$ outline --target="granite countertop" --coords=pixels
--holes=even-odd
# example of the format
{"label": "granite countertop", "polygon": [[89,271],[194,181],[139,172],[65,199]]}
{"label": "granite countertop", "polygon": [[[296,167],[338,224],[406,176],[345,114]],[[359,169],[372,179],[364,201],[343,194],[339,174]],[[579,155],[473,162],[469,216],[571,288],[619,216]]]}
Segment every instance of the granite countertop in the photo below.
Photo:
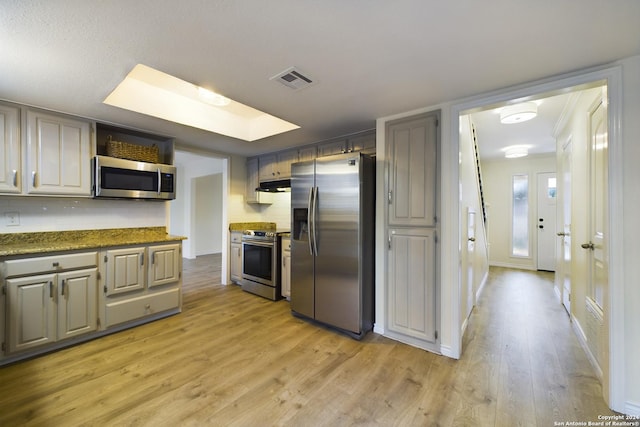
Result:
{"label": "granite countertop", "polygon": [[65,231],[18,233],[0,234],[0,257],[14,255],[42,254],[52,252],[129,245],[135,244],[160,243],[187,239],[187,237],[167,235],[165,227],[146,227],[144,228],[131,228]]}
{"label": "granite countertop", "polygon": [[229,223],[229,231],[257,230],[272,231],[276,231],[276,223],[270,222],[240,222],[236,223]]}

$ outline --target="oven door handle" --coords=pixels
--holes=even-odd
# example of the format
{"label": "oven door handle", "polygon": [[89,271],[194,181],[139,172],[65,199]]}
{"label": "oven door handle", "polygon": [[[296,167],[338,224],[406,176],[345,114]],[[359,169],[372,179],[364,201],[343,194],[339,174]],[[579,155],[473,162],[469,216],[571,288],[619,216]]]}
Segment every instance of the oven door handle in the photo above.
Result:
{"label": "oven door handle", "polygon": [[274,245],[273,242],[267,242],[251,240],[245,240],[241,242],[243,246],[247,245],[254,246],[258,246],[262,247],[273,248]]}

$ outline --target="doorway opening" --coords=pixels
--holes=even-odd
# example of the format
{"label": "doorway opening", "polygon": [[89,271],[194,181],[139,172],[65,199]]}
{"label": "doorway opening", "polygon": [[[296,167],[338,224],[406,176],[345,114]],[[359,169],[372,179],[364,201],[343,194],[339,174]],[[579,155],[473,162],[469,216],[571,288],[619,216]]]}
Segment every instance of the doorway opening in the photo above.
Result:
{"label": "doorway opening", "polygon": [[175,162],[178,172],[178,186],[176,199],[169,204],[169,233],[188,237],[183,243],[183,258],[192,260],[198,257],[203,257],[216,263],[216,270],[220,271],[222,283],[226,283],[227,272],[226,265],[227,228],[228,170],[228,159],[219,157],[209,153],[189,151],[185,149],[176,149]]}
{"label": "doorway opening", "polygon": [[[464,195],[477,191],[478,209],[485,213],[481,231],[485,233],[487,264],[493,266],[555,272],[555,292],[569,314],[576,333],[602,382],[605,398],[609,403],[609,303],[599,305],[599,314],[589,302],[590,283],[604,281],[604,287],[608,289],[608,272],[593,273],[593,266],[608,258],[609,232],[604,229],[605,242],[599,246],[604,253],[598,258],[594,249],[594,220],[604,224],[609,216],[607,177],[607,143],[596,142],[606,131],[589,132],[590,118],[599,106],[607,106],[607,80],[595,81],[533,94],[523,97],[460,110],[460,158],[463,154],[463,133],[467,124],[475,140],[477,180],[472,183],[465,182],[464,161],[459,162],[460,190],[459,218],[464,218],[470,206],[466,205]],[[537,103],[538,117],[526,123],[504,125],[499,122],[500,108],[525,101]],[[483,283],[467,283],[468,277],[484,276],[476,272],[472,275],[461,274],[461,292],[474,292],[473,298],[460,294],[462,316],[470,314]],[[506,159],[505,155],[512,146],[525,147],[529,156],[519,159]],[[522,191],[522,182],[528,182],[527,194],[516,197],[513,185],[517,180]],[[466,270],[464,249],[466,245],[461,245],[462,272]],[[464,241],[466,224],[459,223],[460,237]],[[523,200],[527,202],[528,211],[522,211]],[[516,208],[521,210],[516,225]],[[475,253],[484,251],[475,244]]]}

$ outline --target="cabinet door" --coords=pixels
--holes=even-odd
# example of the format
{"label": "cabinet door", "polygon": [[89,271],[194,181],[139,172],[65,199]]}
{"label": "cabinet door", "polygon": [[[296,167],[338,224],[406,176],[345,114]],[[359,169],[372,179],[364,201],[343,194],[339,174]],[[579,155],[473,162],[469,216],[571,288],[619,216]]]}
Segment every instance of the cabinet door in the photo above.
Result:
{"label": "cabinet door", "polygon": [[231,243],[230,248],[231,248],[230,261],[230,270],[231,280],[238,283],[241,278],[242,270],[242,248],[241,243]]}
{"label": "cabinet door", "polygon": [[150,260],[149,264],[148,285],[150,288],[180,281],[180,244],[170,244],[168,245],[150,246],[148,251]]}
{"label": "cabinet door", "polygon": [[389,224],[394,225],[419,226],[433,227],[436,223],[437,173],[438,117],[437,113],[429,113],[415,118],[405,119],[392,123],[387,126],[389,181]]}
{"label": "cabinet door", "polygon": [[317,147],[317,157],[322,157],[331,155],[335,154],[346,153],[346,148],[347,140],[335,140],[319,144]]}
{"label": "cabinet door", "polygon": [[259,187],[259,169],[258,158],[251,158],[246,161],[247,175],[247,180],[245,193],[246,203],[258,203],[258,193],[255,189]]}
{"label": "cabinet door", "polygon": [[78,195],[91,196],[91,126],[89,122],[33,111],[27,111],[27,173],[28,193],[33,194]]}
{"label": "cabinet door", "polygon": [[19,108],[0,104],[0,193],[21,193],[21,181],[20,177],[21,171],[21,147],[19,135]]}
{"label": "cabinet door", "polygon": [[356,152],[361,151],[368,154],[375,153],[376,149],[376,137],[375,132],[364,134],[353,137],[348,140],[349,149]]}
{"label": "cabinet door", "polygon": [[259,157],[259,182],[268,181],[272,181],[277,179],[277,158],[275,154],[267,154]]}
{"label": "cabinet door", "polygon": [[316,158],[317,154],[317,150],[316,146],[311,146],[313,147],[308,147],[300,149],[298,153],[298,161],[302,162],[303,161],[313,160]]}
{"label": "cabinet door", "polygon": [[277,157],[278,163],[276,174],[276,179],[287,179],[291,177],[291,165],[298,161],[298,150],[289,150],[284,152],[278,153]]}
{"label": "cabinet door", "polygon": [[388,285],[389,296],[387,306],[389,331],[415,338],[426,344],[436,344],[436,272],[435,232],[431,229],[391,229],[390,233],[389,264],[389,281]]}
{"label": "cabinet door", "polygon": [[105,294],[110,295],[124,293],[136,290],[144,289],[145,279],[144,259],[145,247],[134,247],[136,248],[116,249],[109,250],[105,253],[107,258],[105,284],[107,290]]}
{"label": "cabinet door", "polygon": [[88,269],[68,272],[58,274],[58,284],[57,335],[58,339],[63,339],[97,330],[97,267]]}
{"label": "cabinet door", "polygon": [[12,352],[24,350],[56,341],[55,307],[56,279],[56,274],[45,274],[43,275],[31,276],[6,280],[8,296],[8,351]]}

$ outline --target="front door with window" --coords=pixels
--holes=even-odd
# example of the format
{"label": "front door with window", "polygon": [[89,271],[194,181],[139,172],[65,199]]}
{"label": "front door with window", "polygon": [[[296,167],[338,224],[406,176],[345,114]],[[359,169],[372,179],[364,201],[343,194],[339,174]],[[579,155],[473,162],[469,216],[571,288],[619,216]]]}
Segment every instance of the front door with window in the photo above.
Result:
{"label": "front door with window", "polygon": [[537,208],[537,269],[547,271],[555,271],[556,233],[556,201],[557,197],[556,172],[551,173],[538,173],[537,180],[538,189]]}

